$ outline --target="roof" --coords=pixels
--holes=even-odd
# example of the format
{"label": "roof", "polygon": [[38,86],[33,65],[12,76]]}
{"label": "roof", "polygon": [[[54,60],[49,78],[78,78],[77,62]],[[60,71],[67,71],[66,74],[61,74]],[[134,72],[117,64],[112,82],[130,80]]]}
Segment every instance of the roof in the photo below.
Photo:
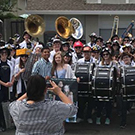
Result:
{"label": "roof", "polygon": [[37,0],[27,0],[27,10],[135,10],[135,4],[87,4],[83,1],[85,0],[38,0],[38,3]]}

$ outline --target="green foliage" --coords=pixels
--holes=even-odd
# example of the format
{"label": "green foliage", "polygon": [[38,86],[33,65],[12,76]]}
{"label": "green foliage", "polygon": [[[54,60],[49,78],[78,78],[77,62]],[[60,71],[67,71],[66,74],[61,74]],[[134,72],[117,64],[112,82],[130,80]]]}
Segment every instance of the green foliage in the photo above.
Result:
{"label": "green foliage", "polygon": [[14,12],[21,9],[17,8],[15,8],[16,3],[17,5],[17,0],[0,0],[0,17],[1,19],[10,18],[18,18],[16,16],[11,13],[8,12]]}
{"label": "green foliage", "polygon": [[0,0],[0,11],[3,12],[13,12],[13,9],[17,3],[17,0]]}

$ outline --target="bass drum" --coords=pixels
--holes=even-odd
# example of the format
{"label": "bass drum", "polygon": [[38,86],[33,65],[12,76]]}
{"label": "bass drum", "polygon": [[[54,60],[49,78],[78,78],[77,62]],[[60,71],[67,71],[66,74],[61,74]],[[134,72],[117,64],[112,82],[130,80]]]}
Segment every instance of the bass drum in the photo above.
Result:
{"label": "bass drum", "polygon": [[76,77],[79,77],[80,78],[80,82],[78,84],[78,97],[87,97],[91,96],[91,92],[92,94],[91,89],[91,84],[93,69],[94,65],[89,63],[84,63],[86,64],[77,64],[76,67],[75,73]]}
{"label": "bass drum", "polygon": [[92,90],[93,98],[97,100],[98,101],[108,101],[112,100],[115,94],[114,90],[115,91],[114,85],[115,83],[116,78],[115,80],[115,69],[112,67],[108,68],[110,67],[96,67],[95,69],[94,67],[94,72],[92,78]]}
{"label": "bass drum", "polygon": [[123,100],[129,101],[132,102],[130,101],[135,101],[135,67],[121,67],[121,78],[122,90]]}

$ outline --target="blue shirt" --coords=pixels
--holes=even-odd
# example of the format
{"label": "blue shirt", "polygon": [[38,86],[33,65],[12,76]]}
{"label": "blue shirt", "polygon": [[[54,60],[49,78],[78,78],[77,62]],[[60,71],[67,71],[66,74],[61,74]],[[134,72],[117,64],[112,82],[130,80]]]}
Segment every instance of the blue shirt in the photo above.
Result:
{"label": "blue shirt", "polygon": [[57,70],[57,75],[55,70],[55,73],[54,73],[57,78],[65,78],[66,73],[66,69],[61,69],[63,70]]}
{"label": "blue shirt", "polygon": [[48,63],[44,58],[42,58],[36,62],[33,67],[32,71],[32,75],[36,75],[36,74],[40,75],[44,77],[49,76],[51,76],[51,71],[52,65],[49,61]]}

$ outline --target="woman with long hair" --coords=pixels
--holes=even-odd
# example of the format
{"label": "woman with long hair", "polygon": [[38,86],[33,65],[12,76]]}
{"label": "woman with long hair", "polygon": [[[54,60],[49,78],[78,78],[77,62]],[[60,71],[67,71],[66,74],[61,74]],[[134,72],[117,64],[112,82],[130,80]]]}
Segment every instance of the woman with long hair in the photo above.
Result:
{"label": "woman with long hair", "polygon": [[20,56],[19,65],[18,63],[15,67],[15,73],[14,71],[15,78],[17,82],[16,89],[17,89],[16,93],[16,97],[18,98],[22,96],[26,91],[26,81],[23,80],[21,75],[25,70],[25,64],[28,58],[28,55],[26,54],[21,54]]}
{"label": "woman with long hair", "polygon": [[[115,76],[117,77],[119,73],[118,64],[116,60],[115,62],[112,58],[112,56],[110,50],[108,48],[104,48],[101,53],[102,60],[101,61],[99,64],[99,67],[109,67],[107,68],[112,67],[114,67],[116,70],[116,72],[114,72],[114,76]],[[108,125],[110,124],[110,121],[112,109],[112,102],[110,99],[109,101],[105,101],[101,102],[102,101],[97,101],[97,115],[96,124],[100,125],[101,123],[100,121],[101,117],[101,113],[104,106],[105,106],[106,111],[106,115],[105,124]],[[108,90],[109,92],[109,87]]]}
{"label": "woman with long hair", "polygon": [[69,64],[65,64],[61,53],[60,51],[58,52],[54,55],[52,65],[52,69],[51,73],[53,77],[60,78],[76,78],[72,70],[70,65]]}

